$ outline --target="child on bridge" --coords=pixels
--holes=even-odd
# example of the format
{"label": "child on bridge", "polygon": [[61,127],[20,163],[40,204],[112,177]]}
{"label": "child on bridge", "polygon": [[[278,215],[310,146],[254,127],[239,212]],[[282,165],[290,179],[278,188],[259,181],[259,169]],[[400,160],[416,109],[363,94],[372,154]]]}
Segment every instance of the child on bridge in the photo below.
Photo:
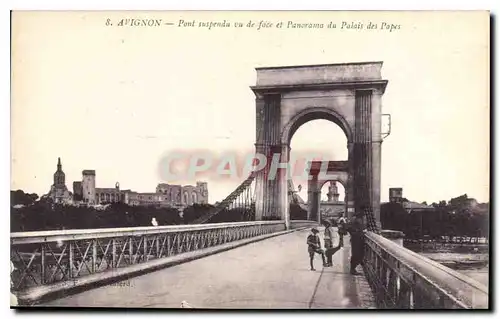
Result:
{"label": "child on bridge", "polygon": [[325,227],[324,236],[324,241],[326,260],[327,262],[326,267],[332,267],[333,265],[332,257],[337,251],[341,249],[342,245],[340,239],[339,233],[332,228],[332,222],[324,219],[323,223]]}
{"label": "child on bridge", "polygon": [[321,250],[321,244],[320,239],[318,235],[319,231],[315,228],[311,228],[311,232],[307,238],[308,250],[310,259],[310,263],[311,271],[315,271],[314,264],[314,259],[315,253],[320,254],[322,258],[324,268],[326,265],[325,254],[323,250],[322,248]]}

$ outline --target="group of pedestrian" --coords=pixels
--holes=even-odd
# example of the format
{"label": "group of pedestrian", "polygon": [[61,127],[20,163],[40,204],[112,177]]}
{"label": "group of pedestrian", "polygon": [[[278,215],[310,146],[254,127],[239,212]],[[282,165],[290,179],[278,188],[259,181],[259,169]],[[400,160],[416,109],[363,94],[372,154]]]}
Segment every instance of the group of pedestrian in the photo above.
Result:
{"label": "group of pedestrian", "polygon": [[313,228],[307,238],[308,251],[311,271],[315,271],[314,264],[315,253],[321,256],[323,263],[323,267],[332,267],[333,265],[332,256],[344,246],[344,236],[350,234],[351,245],[350,273],[356,275],[360,274],[356,270],[356,266],[363,265],[364,251],[364,224],[363,219],[364,213],[359,213],[355,215],[352,221],[348,222],[342,213],[337,221],[337,230],[334,229],[331,221],[327,220],[323,221],[325,227],[324,236],[324,245],[325,249],[322,249],[318,228]]}

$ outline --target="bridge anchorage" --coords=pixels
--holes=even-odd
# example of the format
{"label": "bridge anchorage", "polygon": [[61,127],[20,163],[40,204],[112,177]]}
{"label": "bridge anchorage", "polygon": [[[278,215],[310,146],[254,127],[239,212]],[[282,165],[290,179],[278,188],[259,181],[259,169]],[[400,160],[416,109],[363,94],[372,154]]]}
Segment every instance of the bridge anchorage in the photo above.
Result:
{"label": "bridge anchorage", "polygon": [[[348,160],[339,162],[327,161],[313,161],[309,163],[308,203],[301,200],[285,170],[279,170],[276,178],[269,178],[269,166],[254,172],[220,203],[191,225],[108,229],[11,233],[11,260],[17,271],[11,275],[12,290],[22,305],[46,304],[63,305],[108,306],[98,295],[113,298],[107,292],[109,282],[127,279],[132,282],[131,287],[121,291],[113,306],[123,307],[156,305],[160,307],[224,308],[229,304],[241,308],[263,308],[271,304],[277,307],[311,308],[320,298],[319,308],[361,307],[361,303],[351,301],[361,294],[371,294],[376,308],[403,309],[488,309],[488,287],[403,247],[400,233],[380,229],[381,142],[390,132],[381,132],[382,113],[381,100],[388,82],[381,77],[382,62],[357,63],[257,68],[257,84],[251,88],[256,97],[256,152],[270,158],[278,156],[282,164],[290,161],[290,140],[299,127],[309,121],[319,119],[332,121],[341,127],[347,138]],[[308,267],[304,249],[306,232],[301,229],[320,226],[319,195],[320,186],[328,180],[340,181],[345,187],[347,218],[351,217],[363,207],[370,207],[366,216],[364,276],[350,276],[344,267],[349,254],[348,246],[335,255],[335,271],[323,270],[320,275],[304,270]],[[230,223],[213,223],[214,217],[239,211],[242,221]],[[305,220],[292,220],[290,208],[292,204],[305,211]],[[134,284],[148,290],[148,299],[141,303],[140,292],[134,290]],[[304,286],[311,283],[313,296],[301,296]],[[73,296],[66,296],[75,289],[93,289]],[[325,180],[320,174],[322,166],[332,176]],[[238,287],[226,301],[224,296],[231,287]],[[359,291],[366,280],[368,291]],[[284,278],[279,286],[276,278]],[[321,292],[329,292],[321,298]],[[264,276],[271,274],[272,280]]]}

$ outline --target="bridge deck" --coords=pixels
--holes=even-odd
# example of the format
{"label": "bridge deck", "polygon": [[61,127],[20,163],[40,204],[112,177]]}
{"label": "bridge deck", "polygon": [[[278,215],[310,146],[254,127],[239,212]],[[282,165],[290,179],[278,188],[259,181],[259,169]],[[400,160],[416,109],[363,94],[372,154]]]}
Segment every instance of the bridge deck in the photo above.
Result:
{"label": "bridge deck", "polygon": [[315,258],[315,272],[309,270],[309,265],[306,241],[308,230],[302,230],[279,236],[190,262],[137,277],[115,284],[87,291],[43,304],[43,306],[104,307],[132,307],[179,308],[183,300],[195,308],[273,308],[277,309],[292,308],[375,308],[373,295],[364,276],[353,276],[348,273],[348,263],[350,255],[349,243],[346,239],[346,247],[337,252],[333,258],[334,264],[333,268],[322,268],[320,255]]}

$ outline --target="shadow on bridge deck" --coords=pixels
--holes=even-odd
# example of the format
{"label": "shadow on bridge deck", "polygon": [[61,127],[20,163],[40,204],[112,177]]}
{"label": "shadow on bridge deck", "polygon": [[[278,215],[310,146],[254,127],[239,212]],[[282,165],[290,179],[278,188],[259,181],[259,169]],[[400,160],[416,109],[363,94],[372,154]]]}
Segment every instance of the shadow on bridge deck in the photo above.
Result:
{"label": "shadow on bridge deck", "polygon": [[369,286],[364,276],[353,276],[348,273],[348,265],[350,253],[349,241],[346,237],[346,247],[337,252],[333,258],[334,264],[333,268],[322,268],[320,256],[315,257],[316,272],[310,271],[306,242],[308,230],[302,230],[247,245],[231,250],[133,278],[107,286],[94,289],[43,304],[39,306],[58,306],[87,307],[180,308],[182,302],[186,301],[194,308],[284,309],[291,308],[299,309],[316,308],[375,308],[375,302]]}

